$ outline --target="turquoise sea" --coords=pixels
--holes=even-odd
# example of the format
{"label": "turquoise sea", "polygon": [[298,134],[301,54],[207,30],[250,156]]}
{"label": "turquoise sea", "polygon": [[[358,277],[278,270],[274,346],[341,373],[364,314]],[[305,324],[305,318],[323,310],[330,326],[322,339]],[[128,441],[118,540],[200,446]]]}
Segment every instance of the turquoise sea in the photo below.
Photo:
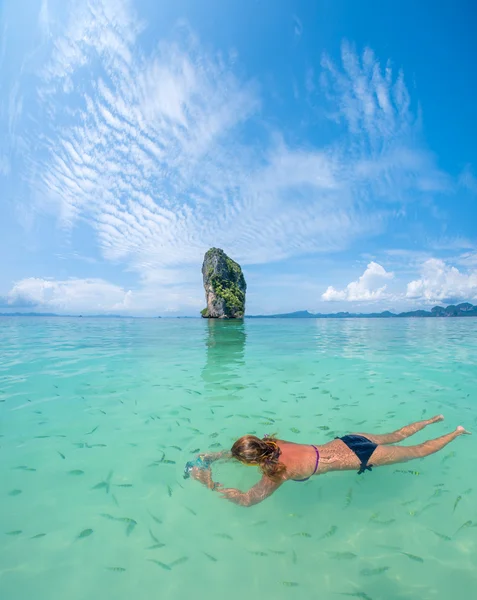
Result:
{"label": "turquoise sea", "polygon": [[[287,483],[266,501],[252,508],[240,508],[183,476],[184,463],[200,451],[228,447],[243,433],[277,433],[282,439],[317,444],[350,432],[389,432],[407,423],[441,413],[447,418],[406,441],[411,444],[443,434],[461,424],[477,433],[477,319],[247,320],[243,322],[221,322],[196,319],[147,319],[29,318],[0,318],[0,596],[2,600],[177,599],[200,598],[238,600],[257,597],[330,600],[345,596],[376,600],[455,600],[475,597],[477,586],[477,435],[459,437],[441,452],[425,459],[373,470],[360,476],[352,472],[331,473],[304,483]],[[218,464],[216,477],[225,485],[246,489],[259,479],[258,472],[240,465]]]}

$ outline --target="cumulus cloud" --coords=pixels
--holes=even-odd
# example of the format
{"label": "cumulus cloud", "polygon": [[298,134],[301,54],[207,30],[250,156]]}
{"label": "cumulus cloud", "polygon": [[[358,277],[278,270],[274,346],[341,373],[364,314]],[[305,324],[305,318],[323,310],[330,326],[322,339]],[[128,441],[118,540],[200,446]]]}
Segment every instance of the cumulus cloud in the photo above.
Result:
{"label": "cumulus cloud", "polygon": [[132,300],[132,292],[100,279],[70,279],[62,281],[38,278],[26,278],[16,283],[7,295],[5,305],[11,307],[27,307],[61,311],[61,312],[86,310],[102,312],[113,310],[123,311],[130,308]]}
{"label": "cumulus cloud", "polygon": [[371,301],[385,298],[386,284],[382,286],[383,280],[392,279],[395,275],[391,272],[387,272],[382,266],[377,263],[372,261],[368,265],[362,276],[357,281],[351,282],[342,290],[338,290],[330,285],[322,295],[322,299],[326,301]]}
{"label": "cumulus cloud", "polygon": [[415,299],[432,303],[436,302],[453,303],[459,301],[471,301],[477,299],[477,270],[469,271],[467,274],[459,271],[456,267],[448,265],[442,260],[433,258],[428,260],[423,264],[420,278],[408,283],[406,297],[410,299]]}

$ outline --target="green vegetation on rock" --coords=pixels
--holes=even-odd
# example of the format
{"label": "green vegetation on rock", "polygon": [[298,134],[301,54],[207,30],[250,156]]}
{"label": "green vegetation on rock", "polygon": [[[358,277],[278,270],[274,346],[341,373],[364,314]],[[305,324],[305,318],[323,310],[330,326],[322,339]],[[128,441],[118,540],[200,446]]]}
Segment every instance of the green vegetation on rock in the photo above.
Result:
{"label": "green vegetation on rock", "polygon": [[216,318],[243,318],[245,310],[245,303],[246,283],[240,265],[227,256],[221,249],[211,248],[205,255],[202,270],[207,302],[207,307],[200,312],[203,317]]}

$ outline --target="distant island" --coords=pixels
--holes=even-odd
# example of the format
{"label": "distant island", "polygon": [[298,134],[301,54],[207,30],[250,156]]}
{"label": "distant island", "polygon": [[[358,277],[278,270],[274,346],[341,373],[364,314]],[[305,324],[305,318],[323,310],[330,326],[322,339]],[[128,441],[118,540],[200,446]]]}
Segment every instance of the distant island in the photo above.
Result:
{"label": "distant island", "polygon": [[[289,313],[270,315],[256,315],[246,316],[247,319],[268,318],[296,318],[300,319],[349,318],[392,318],[413,317],[418,318],[453,317],[477,317],[477,307],[469,303],[462,303],[457,305],[450,305],[446,307],[436,306],[429,311],[423,310],[418,310],[400,313],[396,314],[389,311],[385,311],[378,313],[358,313],[342,312],[326,314],[318,313],[314,314],[307,311],[298,311]],[[22,312],[16,312],[14,313],[0,313],[0,317],[45,317],[84,318],[136,319],[141,318],[161,318],[160,316],[152,317],[125,316],[116,314],[72,315],[50,313]],[[193,316],[177,316],[168,318],[198,318]]]}
{"label": "distant island", "polygon": [[298,311],[290,313],[271,315],[259,315],[249,316],[246,318],[295,318],[302,319],[347,318],[394,318],[411,317],[424,318],[447,317],[477,317],[477,307],[469,303],[463,303],[456,305],[448,305],[447,307],[437,306],[433,307],[430,311],[422,310],[423,309],[395,314],[389,311],[385,311],[378,313],[356,313],[342,312],[326,314],[318,313],[314,314],[307,311]]}

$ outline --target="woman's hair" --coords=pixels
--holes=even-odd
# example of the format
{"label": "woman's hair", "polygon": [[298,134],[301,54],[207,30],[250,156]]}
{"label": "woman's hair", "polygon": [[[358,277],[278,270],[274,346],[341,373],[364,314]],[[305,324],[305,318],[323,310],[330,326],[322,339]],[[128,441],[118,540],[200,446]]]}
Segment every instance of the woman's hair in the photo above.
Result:
{"label": "woman's hair", "polygon": [[255,465],[259,466],[263,474],[275,481],[280,480],[282,475],[286,469],[285,465],[279,462],[279,457],[281,452],[273,436],[266,436],[266,439],[261,439],[253,435],[245,435],[236,441],[232,447],[231,452],[232,456],[241,462],[247,465]]}

